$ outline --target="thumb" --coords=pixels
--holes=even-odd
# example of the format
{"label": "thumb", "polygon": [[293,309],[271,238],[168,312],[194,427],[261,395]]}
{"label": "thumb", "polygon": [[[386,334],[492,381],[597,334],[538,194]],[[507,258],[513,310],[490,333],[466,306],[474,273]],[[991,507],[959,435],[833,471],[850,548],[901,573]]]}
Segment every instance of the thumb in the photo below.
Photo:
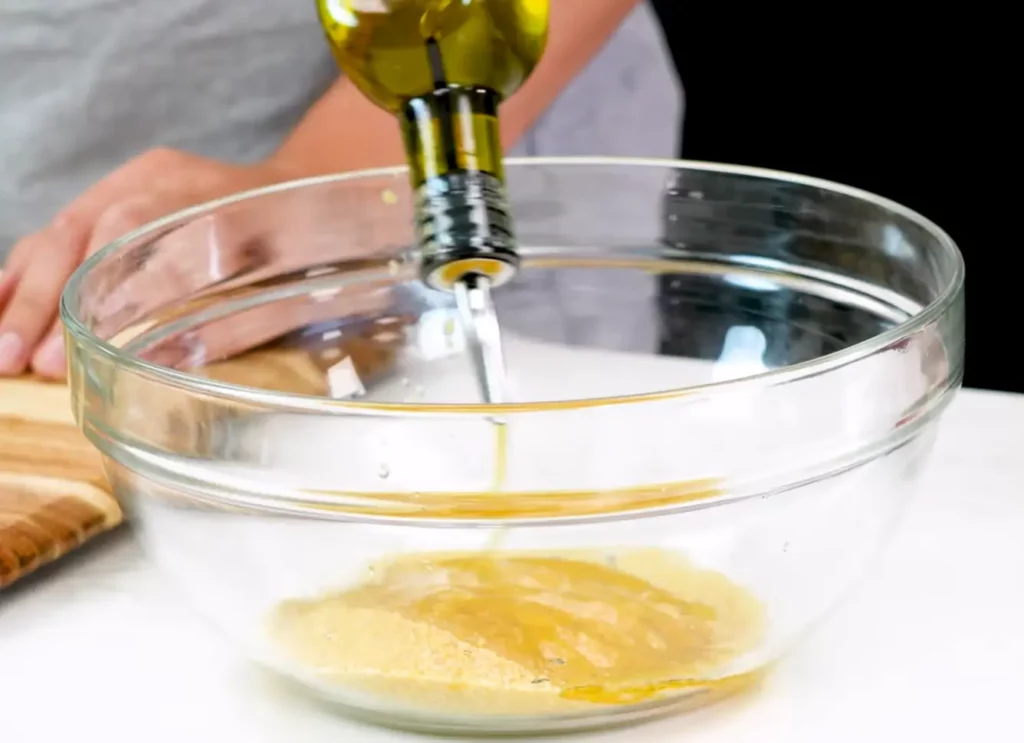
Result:
{"label": "thumb", "polygon": [[7,290],[8,300],[0,318],[0,375],[14,375],[24,371],[38,345],[52,325],[64,283],[79,261],[84,242],[82,233],[73,223],[60,223],[23,239],[16,248],[30,255],[31,259],[16,278],[15,284]]}
{"label": "thumb", "polygon": [[[115,203],[99,214],[86,241],[86,255],[91,254],[113,241],[164,215],[168,208],[158,200],[149,198],[138,198]],[[58,318],[35,347],[30,360],[30,369],[44,378],[63,379],[66,374],[66,358],[62,324]],[[74,269],[72,264],[66,273]],[[87,307],[81,309],[89,313]],[[42,318],[45,323],[50,318]]]}

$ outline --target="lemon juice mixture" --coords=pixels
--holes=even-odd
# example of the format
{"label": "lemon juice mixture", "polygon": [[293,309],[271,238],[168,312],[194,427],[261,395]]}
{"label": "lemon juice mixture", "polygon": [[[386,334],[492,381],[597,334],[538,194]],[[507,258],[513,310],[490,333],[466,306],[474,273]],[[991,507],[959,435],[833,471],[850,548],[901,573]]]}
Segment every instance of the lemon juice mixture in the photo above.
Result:
{"label": "lemon juice mixture", "polygon": [[758,645],[764,630],[764,609],[756,598],[718,572],[697,568],[676,554],[646,548],[605,554],[509,552],[407,554],[372,566],[364,583],[337,593],[282,603],[272,617],[272,633],[278,645],[296,665],[323,682],[374,694],[410,707],[465,714],[536,714],[569,711],[601,705],[633,704],[698,691],[727,691],[754,679],[721,673],[729,663]]}

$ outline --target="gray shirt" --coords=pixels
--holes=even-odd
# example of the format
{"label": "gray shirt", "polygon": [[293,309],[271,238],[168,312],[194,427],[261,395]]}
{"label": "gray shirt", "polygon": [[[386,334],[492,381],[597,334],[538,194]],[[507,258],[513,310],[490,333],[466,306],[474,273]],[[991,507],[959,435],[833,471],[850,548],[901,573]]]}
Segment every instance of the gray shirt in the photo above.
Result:
{"label": "gray shirt", "polygon": [[[17,238],[45,225],[62,206],[123,162],[157,145],[236,162],[256,161],[273,151],[338,74],[317,21],[314,0],[1,0],[0,5],[0,256],[4,256]],[[519,148],[521,153],[671,155],[676,142],[678,95],[651,16],[642,6]]]}
{"label": "gray shirt", "polygon": [[232,161],[253,161],[270,153],[338,74],[322,36],[312,0],[260,0],[251,3],[226,0],[4,0],[0,6],[0,245],[5,253],[15,238],[45,224],[60,207],[121,163],[155,146],[168,146]]}

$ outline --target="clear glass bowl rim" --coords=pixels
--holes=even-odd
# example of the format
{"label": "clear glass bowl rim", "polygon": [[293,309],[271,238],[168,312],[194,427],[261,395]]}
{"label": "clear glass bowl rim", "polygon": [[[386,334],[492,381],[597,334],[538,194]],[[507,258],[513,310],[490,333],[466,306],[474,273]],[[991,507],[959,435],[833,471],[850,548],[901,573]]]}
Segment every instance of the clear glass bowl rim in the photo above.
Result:
{"label": "clear glass bowl rim", "polygon": [[179,389],[229,402],[264,405],[283,411],[312,412],[323,414],[382,413],[415,416],[426,415],[493,416],[495,412],[571,410],[717,394],[753,386],[770,386],[790,383],[838,369],[866,358],[909,337],[940,318],[954,304],[963,287],[965,269],[961,253],[950,236],[931,220],[899,203],[864,190],[823,179],[765,168],[681,159],[602,157],[528,157],[506,158],[507,167],[576,167],[657,168],[665,171],[690,170],[758,178],[817,188],[852,197],[898,214],[925,229],[954,261],[954,275],[938,297],[915,315],[889,330],[846,348],[815,359],[744,377],[669,390],[610,397],[551,402],[491,404],[411,404],[348,401],[236,386],[151,363],[125,353],[113,345],[95,336],[73,312],[85,277],[105,259],[127,245],[214,212],[225,207],[261,197],[325,185],[381,177],[395,177],[409,172],[405,165],[338,173],[295,180],[244,191],[181,210],[149,223],[117,239],[87,258],[68,280],[61,297],[60,316],[66,330],[86,352],[106,357],[114,366]]}

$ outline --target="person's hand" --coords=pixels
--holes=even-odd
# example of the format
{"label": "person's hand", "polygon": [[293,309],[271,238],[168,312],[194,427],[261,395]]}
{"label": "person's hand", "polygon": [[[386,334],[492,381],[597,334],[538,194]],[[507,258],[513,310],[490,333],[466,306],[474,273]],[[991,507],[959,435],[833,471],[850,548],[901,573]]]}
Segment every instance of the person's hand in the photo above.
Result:
{"label": "person's hand", "polygon": [[[414,265],[399,261],[412,241],[413,224],[410,188],[404,172],[276,188],[186,219],[124,244],[91,273],[75,311],[96,336],[121,346],[131,341],[133,355],[154,363],[195,372],[210,364],[226,360],[301,329],[355,316],[396,319],[394,285],[414,278]],[[157,331],[155,345],[144,340],[149,331],[209,311],[214,313],[198,325],[189,324],[170,336]],[[273,298],[268,290],[313,279],[323,282],[323,287]],[[225,309],[244,295],[254,300],[259,293],[268,300],[224,314]]]}
{"label": "person's hand", "polygon": [[115,239],[155,219],[214,198],[288,179],[291,175],[274,165],[235,166],[173,150],[157,149],[135,158],[99,182],[60,212],[48,226],[16,243],[0,275],[0,375],[17,375],[29,369],[44,377],[63,378],[66,372],[62,333],[57,315],[59,297],[69,276],[87,256]]}

